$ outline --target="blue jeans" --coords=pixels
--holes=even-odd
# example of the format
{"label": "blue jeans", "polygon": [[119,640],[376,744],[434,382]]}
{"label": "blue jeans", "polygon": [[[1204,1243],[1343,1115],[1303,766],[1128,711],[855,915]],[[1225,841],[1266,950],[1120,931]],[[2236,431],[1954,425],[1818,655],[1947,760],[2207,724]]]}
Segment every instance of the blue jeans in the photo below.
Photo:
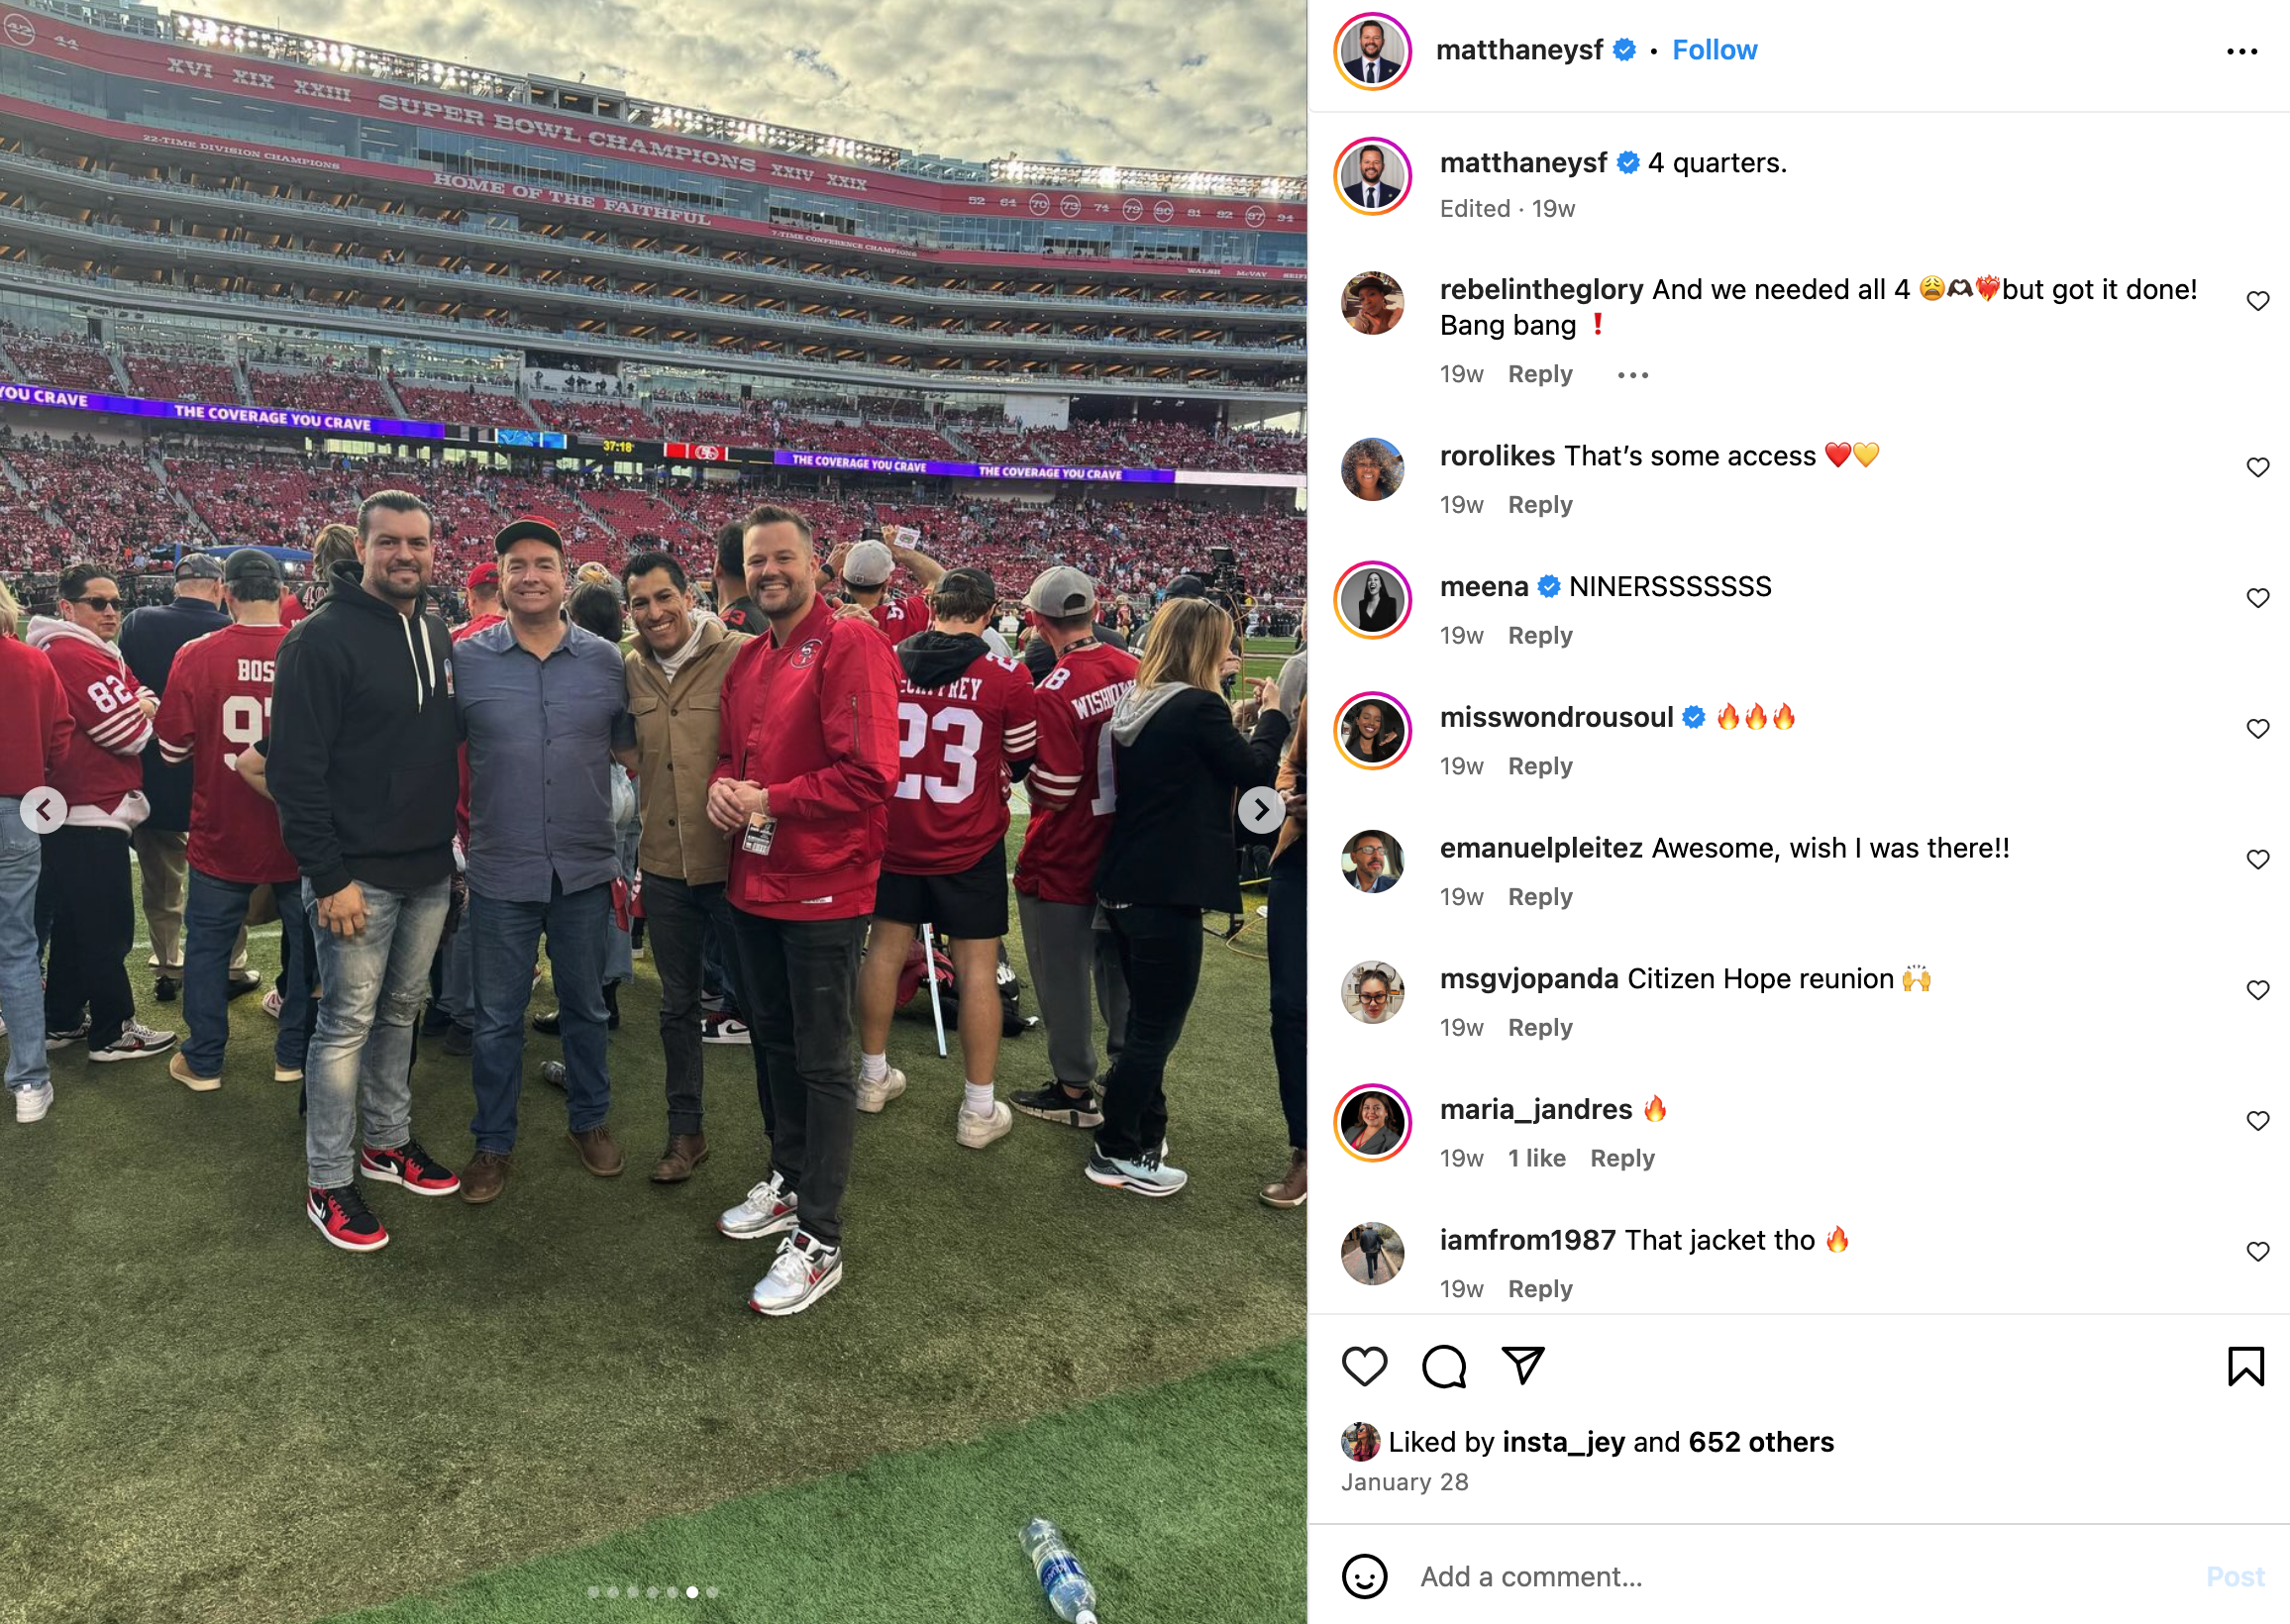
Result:
{"label": "blue jeans", "polygon": [[[188,1035],[182,1049],[188,1066],[202,1077],[220,1076],[229,1034],[228,991],[230,964],[257,885],[220,879],[193,867],[189,871],[184,916],[182,999]],[[305,1068],[315,983],[309,930],[298,882],[281,882],[275,887],[281,926],[282,1007],[274,1050],[274,1066],[289,1070]]]}
{"label": "blue jeans", "polygon": [[42,839],[23,822],[19,798],[0,796],[0,1019],[5,1019],[10,1035],[5,1080],[10,1089],[33,1090],[50,1081],[45,1039],[47,1028],[35,908],[42,867]]}
{"label": "blue jeans", "polygon": [[526,1020],[533,982],[533,968],[544,933],[559,1005],[571,1130],[578,1134],[604,1124],[610,1101],[606,1065],[607,1013],[602,994],[606,940],[613,930],[609,883],[568,893],[555,878],[547,903],[502,900],[469,893],[469,925],[475,997],[472,1074],[476,1105],[470,1128],[478,1150],[507,1155],[515,1145]]}
{"label": "blue jeans", "polygon": [[306,1064],[307,1149],[310,1185],[326,1189],[351,1182],[356,1158],[353,1134],[362,1127],[365,1146],[396,1149],[411,1139],[410,1067],[414,1028],[427,994],[427,972],[443,929],[451,882],[442,878],[431,885],[407,892],[361,884],[368,916],[363,933],[346,939],[316,925],[316,898],[306,881],[302,893],[315,944],[315,960],[323,994]]}

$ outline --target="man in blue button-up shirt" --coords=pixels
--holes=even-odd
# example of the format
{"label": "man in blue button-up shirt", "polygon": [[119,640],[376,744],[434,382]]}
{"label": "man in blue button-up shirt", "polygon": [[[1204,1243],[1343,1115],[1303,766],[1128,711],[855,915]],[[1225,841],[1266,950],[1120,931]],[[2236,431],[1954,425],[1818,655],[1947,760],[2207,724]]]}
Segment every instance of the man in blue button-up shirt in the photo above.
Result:
{"label": "man in blue button-up shirt", "polygon": [[537,952],[545,934],[561,1013],[571,1135],[587,1169],[601,1177],[619,1174],[624,1161],[605,1124],[610,1102],[605,1057],[607,1012],[601,992],[618,859],[608,769],[616,752],[633,761],[633,736],[621,651],[563,618],[568,579],[561,537],[547,521],[524,517],[502,529],[495,543],[507,620],[456,645],[455,699],[469,753],[470,810],[468,866],[475,1011],[472,1068],[476,1154],[461,1178],[463,1199],[481,1204],[498,1196],[505,1184],[516,1136],[526,1015]]}

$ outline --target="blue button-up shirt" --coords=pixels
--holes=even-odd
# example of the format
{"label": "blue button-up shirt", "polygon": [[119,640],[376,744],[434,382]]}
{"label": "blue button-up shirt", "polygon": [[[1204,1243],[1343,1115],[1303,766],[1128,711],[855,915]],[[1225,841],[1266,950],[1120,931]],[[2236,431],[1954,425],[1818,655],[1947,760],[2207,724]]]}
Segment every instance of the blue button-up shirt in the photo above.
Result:
{"label": "blue button-up shirt", "polygon": [[611,819],[610,751],[634,744],[621,650],[578,627],[567,625],[560,645],[544,660],[519,645],[512,624],[505,622],[466,638],[454,648],[455,699],[468,749],[470,818],[467,878],[473,893],[505,901],[548,902],[554,878],[568,893],[609,882],[619,875],[616,836]]}

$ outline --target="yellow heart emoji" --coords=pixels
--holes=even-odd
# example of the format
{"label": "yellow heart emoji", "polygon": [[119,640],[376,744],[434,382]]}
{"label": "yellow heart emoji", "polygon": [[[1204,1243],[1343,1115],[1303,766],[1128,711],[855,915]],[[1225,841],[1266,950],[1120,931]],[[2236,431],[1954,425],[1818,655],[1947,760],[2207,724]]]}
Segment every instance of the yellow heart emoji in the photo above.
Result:
{"label": "yellow heart emoji", "polygon": [[1876,443],[1854,443],[1853,454],[1860,464],[1865,467],[1874,462],[1880,453],[1880,446]]}

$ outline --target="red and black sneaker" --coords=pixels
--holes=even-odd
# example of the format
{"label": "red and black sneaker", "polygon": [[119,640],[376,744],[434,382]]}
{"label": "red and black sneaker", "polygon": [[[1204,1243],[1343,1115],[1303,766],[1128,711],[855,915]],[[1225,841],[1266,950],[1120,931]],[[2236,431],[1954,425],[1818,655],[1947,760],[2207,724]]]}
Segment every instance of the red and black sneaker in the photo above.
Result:
{"label": "red and black sneaker", "polygon": [[364,1177],[377,1181],[401,1184],[411,1193],[426,1196],[445,1196],[457,1192],[462,1185],[458,1174],[429,1156],[417,1142],[409,1139],[403,1146],[392,1149],[364,1148],[361,1154],[359,1171]]}
{"label": "red and black sneaker", "polygon": [[364,1202],[354,1182],[332,1188],[309,1187],[305,1213],[334,1247],[355,1252],[369,1252],[387,1246],[388,1234]]}

